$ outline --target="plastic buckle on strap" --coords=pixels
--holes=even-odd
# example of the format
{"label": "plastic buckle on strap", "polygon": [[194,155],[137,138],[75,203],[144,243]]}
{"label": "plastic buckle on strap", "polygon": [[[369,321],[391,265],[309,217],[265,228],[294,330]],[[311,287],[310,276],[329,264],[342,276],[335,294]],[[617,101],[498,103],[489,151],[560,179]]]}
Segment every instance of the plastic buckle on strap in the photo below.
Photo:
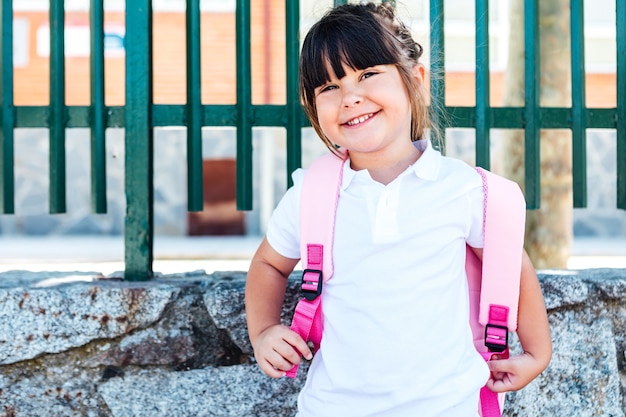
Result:
{"label": "plastic buckle on strap", "polygon": [[508,327],[499,325],[491,324],[488,323],[485,327],[485,346],[492,352],[504,352],[508,347]]}
{"label": "plastic buckle on strap", "polygon": [[[302,280],[301,289],[303,293],[304,298],[309,301],[313,301],[321,294],[322,290],[323,274],[321,270],[313,269],[304,269],[302,276]],[[307,278],[307,274],[316,274],[316,279],[315,277]]]}

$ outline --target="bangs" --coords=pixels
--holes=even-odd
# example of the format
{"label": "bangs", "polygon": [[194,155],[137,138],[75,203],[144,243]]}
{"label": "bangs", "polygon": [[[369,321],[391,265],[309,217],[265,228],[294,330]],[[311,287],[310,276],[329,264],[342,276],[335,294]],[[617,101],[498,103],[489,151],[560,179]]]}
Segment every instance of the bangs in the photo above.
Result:
{"label": "bangs", "polygon": [[[372,66],[398,63],[400,54],[393,41],[389,39],[391,34],[384,28],[376,18],[369,13],[358,16],[350,15],[349,19],[345,16],[337,16],[333,19],[328,19],[322,24],[314,26],[308,34],[303,45],[300,64],[301,74],[301,85],[305,88],[307,96],[316,88],[330,81],[333,75],[340,79],[346,75],[342,63],[355,70],[361,70]],[[329,69],[335,74],[329,74]]]}

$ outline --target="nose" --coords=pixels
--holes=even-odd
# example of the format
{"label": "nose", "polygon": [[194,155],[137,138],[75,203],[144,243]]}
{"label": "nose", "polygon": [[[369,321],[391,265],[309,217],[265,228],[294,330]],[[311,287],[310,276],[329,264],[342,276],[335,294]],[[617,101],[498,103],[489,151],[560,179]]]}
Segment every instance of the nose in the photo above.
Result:
{"label": "nose", "polygon": [[344,87],[343,91],[344,93],[342,97],[342,103],[343,107],[351,107],[355,105],[359,104],[364,100],[360,91],[357,87]]}

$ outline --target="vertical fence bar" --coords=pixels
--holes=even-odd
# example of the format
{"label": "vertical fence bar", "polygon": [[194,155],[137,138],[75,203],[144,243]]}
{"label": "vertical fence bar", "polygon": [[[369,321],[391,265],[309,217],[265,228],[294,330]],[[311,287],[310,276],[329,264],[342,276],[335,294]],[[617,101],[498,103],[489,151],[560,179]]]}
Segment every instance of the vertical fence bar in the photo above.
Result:
{"label": "vertical fence bar", "polygon": [[626,0],[616,0],[616,7],[617,11],[616,20],[617,64],[617,121],[616,126],[617,156],[617,207],[626,210]]}
{"label": "vertical fence bar", "polygon": [[14,113],[13,70],[13,37],[12,0],[3,0],[0,6],[0,78],[0,116],[1,120],[0,137],[0,214],[14,214],[14,133],[15,117]]}
{"label": "vertical fence bar", "polygon": [[476,165],[488,169],[490,168],[490,129],[491,123],[490,110],[490,77],[489,32],[489,0],[476,0],[475,4],[476,26],[476,99],[475,141]]}
{"label": "vertical fence bar", "polygon": [[126,200],[125,235],[125,279],[133,281],[146,280],[152,277],[153,247],[153,133],[151,114],[153,91],[152,60],[152,0],[126,0],[126,39],[130,40],[126,45],[125,130],[125,178]]}
{"label": "vertical fence bar", "polygon": [[430,60],[431,72],[430,76],[431,98],[431,117],[433,125],[438,128],[431,130],[432,141],[434,145],[438,147],[445,152],[445,129],[443,112],[445,109],[445,57],[444,28],[444,0],[430,0]]}
{"label": "vertical fence bar", "polygon": [[587,198],[586,169],[586,93],[584,27],[584,0],[571,0],[571,16],[570,20],[571,40],[572,96],[572,153],[573,205],[576,209],[586,207]]}
{"label": "vertical fence bar", "polygon": [[49,16],[50,38],[50,69],[49,140],[50,144],[49,151],[50,208],[50,213],[64,213],[66,209],[66,169],[65,146],[65,122],[66,118],[65,91],[64,33],[64,0],[50,0]]}
{"label": "vertical fence bar", "polygon": [[302,112],[299,96],[298,71],[300,42],[299,37],[299,26],[300,13],[298,1],[286,1],[286,81],[287,95],[286,99],[287,109],[287,183],[289,187],[293,184],[291,174],[294,170],[300,167],[302,162],[301,156],[302,152],[301,137],[301,130],[302,122],[301,118]]}
{"label": "vertical fence bar", "polygon": [[253,186],[252,175],[252,140],[251,65],[250,38],[251,34],[250,9],[250,0],[237,0],[236,7],[236,56],[237,78],[237,162],[236,170],[237,210],[252,210],[252,190]]}
{"label": "vertical fence bar", "polygon": [[186,9],[186,38],[187,76],[186,80],[187,96],[186,110],[187,122],[187,173],[188,195],[188,211],[203,211],[203,165],[202,142],[201,63],[201,51],[200,0],[187,0]]}
{"label": "vertical fence bar", "polygon": [[106,186],[106,143],[105,139],[106,125],[104,59],[104,11],[103,0],[90,0],[90,42],[91,46],[90,53],[90,118],[91,148],[90,152],[91,166],[91,202],[92,210],[96,213],[106,213],[107,209]]}
{"label": "vertical fence bar", "polygon": [[539,113],[540,99],[540,52],[539,21],[538,0],[525,0],[524,14],[525,48],[525,108],[524,112],[525,126],[525,196],[528,209],[538,209],[540,205],[540,117]]}

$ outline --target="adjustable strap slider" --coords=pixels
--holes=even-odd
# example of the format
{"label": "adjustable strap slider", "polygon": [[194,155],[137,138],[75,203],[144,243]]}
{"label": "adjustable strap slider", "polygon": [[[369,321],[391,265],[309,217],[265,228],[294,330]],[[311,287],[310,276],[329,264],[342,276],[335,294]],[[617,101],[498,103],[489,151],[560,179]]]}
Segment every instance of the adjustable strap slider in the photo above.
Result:
{"label": "adjustable strap slider", "polygon": [[509,330],[508,325],[509,307],[502,305],[491,304],[489,307],[489,313],[488,322],[485,327],[485,336],[484,341],[486,346],[490,352],[504,352],[508,347],[508,336]]}
{"label": "adjustable strap slider", "polygon": [[322,291],[323,275],[322,271],[317,269],[305,269],[302,274],[302,278],[301,289],[303,293],[304,298],[309,301],[313,301],[320,295]]}
{"label": "adjustable strap slider", "polygon": [[508,327],[499,325],[491,324],[487,324],[485,327],[485,345],[489,350],[491,352],[504,352],[508,347]]}

